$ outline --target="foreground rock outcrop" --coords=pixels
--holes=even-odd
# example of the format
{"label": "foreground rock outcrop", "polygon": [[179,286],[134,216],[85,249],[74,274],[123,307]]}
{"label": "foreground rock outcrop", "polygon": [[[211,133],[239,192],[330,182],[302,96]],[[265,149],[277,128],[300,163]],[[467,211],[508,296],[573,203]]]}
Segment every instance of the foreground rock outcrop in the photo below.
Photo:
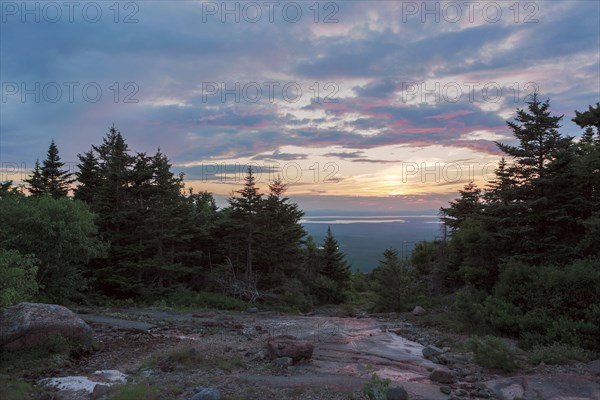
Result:
{"label": "foreground rock outcrop", "polygon": [[4,309],[0,313],[0,350],[7,351],[16,350],[41,344],[54,335],[60,335],[85,347],[91,347],[93,331],[80,317],[65,307],[59,305],[35,303],[21,303]]}
{"label": "foreground rock outcrop", "polygon": [[312,342],[305,340],[299,340],[292,336],[286,335],[274,337],[268,340],[267,344],[268,356],[272,359],[277,359],[283,357],[288,357],[296,362],[302,360],[309,360],[312,356],[314,349],[314,345]]}

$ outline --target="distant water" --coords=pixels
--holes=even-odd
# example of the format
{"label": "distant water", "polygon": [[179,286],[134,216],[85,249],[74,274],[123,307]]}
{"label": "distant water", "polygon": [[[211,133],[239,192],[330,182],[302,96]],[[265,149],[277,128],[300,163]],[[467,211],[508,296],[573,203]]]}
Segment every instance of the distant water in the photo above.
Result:
{"label": "distant water", "polygon": [[382,259],[384,250],[391,247],[397,249],[401,258],[408,259],[412,250],[419,241],[438,239],[442,234],[438,216],[433,214],[413,215],[404,215],[331,215],[305,216],[301,222],[308,233],[320,244],[325,236],[328,227],[330,226],[333,233],[353,270],[370,271],[378,265],[378,261]]}

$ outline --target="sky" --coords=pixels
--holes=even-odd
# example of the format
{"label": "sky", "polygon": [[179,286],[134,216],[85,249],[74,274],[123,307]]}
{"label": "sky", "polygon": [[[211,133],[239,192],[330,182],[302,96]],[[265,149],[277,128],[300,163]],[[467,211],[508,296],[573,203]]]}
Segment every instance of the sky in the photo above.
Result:
{"label": "sky", "polygon": [[571,120],[574,113],[600,101],[600,2],[594,1],[269,1],[242,2],[180,1],[0,1],[0,152],[1,180],[23,181],[37,158],[43,159],[53,138],[69,168],[76,168],[78,154],[99,143],[113,124],[121,131],[133,151],[154,153],[158,148],[169,157],[175,171],[184,173],[187,186],[213,192],[221,199],[240,187],[248,164],[254,168],[262,190],[279,174],[289,186],[288,195],[307,211],[390,212],[397,210],[435,210],[444,205],[471,179],[484,186],[501,156],[494,142],[512,142],[511,133],[506,124],[534,90],[550,100],[553,113],[564,116],[561,132],[574,137],[582,133]]}

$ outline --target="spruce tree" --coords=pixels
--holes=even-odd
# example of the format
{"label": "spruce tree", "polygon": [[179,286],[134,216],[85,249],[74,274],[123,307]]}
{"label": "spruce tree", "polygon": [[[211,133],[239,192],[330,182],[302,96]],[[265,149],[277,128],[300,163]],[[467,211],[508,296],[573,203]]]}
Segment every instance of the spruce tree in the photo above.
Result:
{"label": "spruce tree", "polygon": [[44,160],[41,172],[42,172],[42,177],[46,185],[48,194],[55,198],[66,197],[71,183],[73,183],[72,174],[67,170],[63,170],[64,163],[60,160],[59,151],[53,139],[48,150],[46,161]]}
{"label": "spruce tree", "polygon": [[295,203],[290,202],[289,198],[284,196],[288,186],[278,176],[269,186],[269,192],[260,214],[260,229],[257,240],[257,262],[274,279],[278,279],[281,274],[290,277],[298,275],[300,266],[300,248],[305,232],[303,228],[299,223],[304,214]]}
{"label": "spruce tree", "polygon": [[[530,183],[537,178],[543,178],[548,164],[558,156],[561,150],[569,147],[572,138],[562,136],[558,131],[563,116],[553,116],[550,111],[549,99],[542,103],[538,98],[538,94],[534,93],[528,103],[528,110],[521,109],[517,110],[516,122],[508,121],[507,124],[513,132],[514,136],[519,140],[519,144],[515,146],[496,142],[497,146],[506,154],[514,159],[514,173],[521,183]],[[540,186],[540,195],[543,195],[543,186]]]}
{"label": "spruce tree", "polygon": [[61,169],[64,165],[60,158],[58,149],[53,139],[48,149],[47,156],[41,167],[37,159],[31,178],[24,180],[30,184],[29,191],[34,196],[47,194],[55,198],[67,197],[70,185],[74,181],[71,179],[72,175],[68,170]]}
{"label": "spruce tree", "polygon": [[228,200],[231,211],[229,216],[231,225],[231,231],[229,235],[229,240],[233,250],[244,261],[246,278],[249,279],[254,279],[253,262],[253,246],[256,240],[256,234],[259,230],[258,221],[258,215],[262,208],[263,204],[262,195],[256,185],[256,179],[252,169],[249,165],[245,178],[245,183],[243,188],[233,193]]}
{"label": "spruce tree", "polygon": [[29,184],[28,190],[32,196],[38,196],[47,193],[47,188],[44,180],[42,176],[42,173],[39,161],[39,159],[37,159],[33,170],[30,178],[23,180]]}
{"label": "spruce tree", "polygon": [[78,183],[74,191],[74,198],[85,202],[91,205],[94,203],[101,183],[101,178],[98,161],[92,149],[82,155],[77,155],[80,161],[78,165],[78,170],[75,174]]}
{"label": "spruce tree", "polygon": [[327,233],[322,246],[322,257],[320,274],[333,281],[336,286],[335,291],[332,295],[335,302],[343,302],[347,296],[347,291],[350,287],[351,275],[351,270],[345,259],[345,255],[341,252],[337,241],[332,234],[331,227],[328,227]]}

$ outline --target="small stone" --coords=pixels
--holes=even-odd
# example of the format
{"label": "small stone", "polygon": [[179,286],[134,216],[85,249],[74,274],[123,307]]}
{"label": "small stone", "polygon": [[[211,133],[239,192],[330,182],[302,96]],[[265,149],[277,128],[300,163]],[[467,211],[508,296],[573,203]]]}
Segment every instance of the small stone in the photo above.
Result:
{"label": "small stone", "polygon": [[435,382],[447,384],[454,383],[454,379],[453,375],[449,372],[445,370],[441,369],[434,369],[429,376],[429,379]]}
{"label": "small stone", "polygon": [[407,400],[408,398],[408,394],[405,389],[401,386],[397,386],[399,387],[394,387],[388,390],[387,395],[387,400]]}
{"label": "small stone", "polygon": [[465,375],[464,381],[469,383],[473,383],[477,381],[478,380],[476,376],[474,375],[467,375],[466,377]]}
{"label": "small stone", "polygon": [[110,388],[106,385],[98,384],[96,384],[92,392],[92,399],[95,400],[105,399],[107,397],[108,393],[108,388]]}
{"label": "small stone", "polygon": [[290,357],[280,357],[272,361],[272,364],[280,368],[286,368],[292,365],[293,361],[294,360]]}
{"label": "small stone", "polygon": [[140,371],[140,375],[144,378],[149,378],[154,376],[157,375],[157,372],[150,368],[145,368]]}
{"label": "small stone", "polygon": [[413,315],[416,316],[421,316],[426,314],[427,312],[423,307],[419,306],[415,306],[415,307],[412,312]]}
{"label": "small stone", "polygon": [[452,390],[451,387],[447,386],[442,386],[441,385],[440,390],[443,394],[450,395]]}
{"label": "small stone", "polygon": [[459,388],[460,389],[456,389],[455,394],[456,396],[465,397],[463,396],[468,396],[468,392],[466,390]]}
{"label": "small stone", "polygon": [[191,400],[220,400],[220,394],[218,390],[213,388],[198,387],[195,389],[196,393],[192,398]]}
{"label": "small stone", "polygon": [[258,308],[254,307],[251,307],[247,309],[247,312],[250,313],[256,313],[258,312]]}

